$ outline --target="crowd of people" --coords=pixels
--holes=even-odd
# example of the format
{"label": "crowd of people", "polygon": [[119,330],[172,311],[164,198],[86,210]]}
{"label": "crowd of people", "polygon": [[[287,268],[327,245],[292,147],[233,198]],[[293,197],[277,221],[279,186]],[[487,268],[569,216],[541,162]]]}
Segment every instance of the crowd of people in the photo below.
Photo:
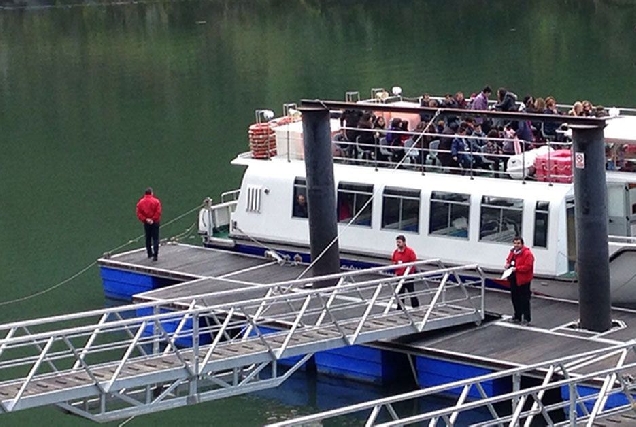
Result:
{"label": "crowd of people", "polygon": [[[438,141],[434,148],[441,166],[457,173],[470,168],[482,168],[493,169],[498,174],[500,169],[505,170],[508,157],[532,148],[537,148],[547,143],[556,144],[563,143],[563,132],[559,131],[565,117],[554,120],[491,120],[483,117],[477,112],[491,110],[509,112],[521,112],[565,116],[589,116],[602,117],[608,114],[603,106],[593,106],[590,101],[577,101],[569,111],[559,109],[555,98],[551,96],[544,98],[527,95],[521,100],[512,92],[504,88],[498,88],[495,102],[489,101],[494,91],[487,85],[477,94],[473,93],[467,100],[463,93],[447,94],[442,98],[435,98],[425,93],[419,99],[421,106],[432,108],[448,108],[469,110],[464,114],[437,116],[434,111],[422,112],[417,123],[392,116],[387,122],[384,115],[374,115],[372,111],[344,110],[340,118],[341,125],[344,129],[334,140],[334,155],[344,157],[390,163],[402,163],[406,157],[414,163],[425,164],[432,141]],[[470,110],[476,112],[472,116]]]}

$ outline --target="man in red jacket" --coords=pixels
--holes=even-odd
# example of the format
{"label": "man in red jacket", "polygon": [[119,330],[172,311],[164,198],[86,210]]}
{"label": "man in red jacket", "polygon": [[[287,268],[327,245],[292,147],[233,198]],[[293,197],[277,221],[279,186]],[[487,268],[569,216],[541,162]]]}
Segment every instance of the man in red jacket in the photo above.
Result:
{"label": "man in red jacket", "polygon": [[512,268],[513,270],[508,278],[510,285],[511,297],[514,310],[514,315],[512,321],[524,324],[530,323],[531,319],[530,301],[531,293],[531,280],[533,279],[534,261],[534,257],[530,249],[524,245],[524,241],[521,237],[517,236],[513,239],[513,246],[508,255],[506,260],[505,269]]}
{"label": "man in red jacket", "polygon": [[[392,262],[395,264],[399,264],[417,261],[417,257],[414,251],[406,245],[406,239],[404,235],[398,235],[396,238],[396,245],[397,247],[394,251],[392,257]],[[417,297],[413,295],[415,293],[413,280],[405,279],[399,293],[401,294],[407,292],[411,293],[411,306],[415,308],[419,307],[419,301]],[[395,274],[399,276],[406,274],[406,267],[399,267],[395,269]],[[416,267],[411,267],[410,272],[414,271]]]}
{"label": "man in red jacket", "polygon": [[161,214],[161,202],[154,196],[152,188],[148,187],[145,191],[144,195],[138,202],[136,206],[136,213],[138,218],[144,225],[146,249],[147,250],[148,258],[152,258],[156,262],[158,258],[159,238],[159,233]]}

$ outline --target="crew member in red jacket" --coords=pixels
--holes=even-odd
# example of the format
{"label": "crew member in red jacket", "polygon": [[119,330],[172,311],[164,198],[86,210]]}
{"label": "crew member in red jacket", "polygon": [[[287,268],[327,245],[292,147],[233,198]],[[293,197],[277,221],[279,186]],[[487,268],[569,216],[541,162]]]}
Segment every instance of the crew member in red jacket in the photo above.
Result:
{"label": "crew member in red jacket", "polygon": [[144,195],[138,202],[136,206],[136,213],[138,218],[144,225],[146,247],[148,258],[152,258],[156,262],[158,258],[159,240],[159,233],[161,214],[161,203],[159,199],[154,196],[152,188],[148,187],[145,191]]}
{"label": "crew member in red jacket", "polygon": [[[396,238],[396,245],[397,247],[394,251],[392,257],[392,262],[395,264],[399,264],[417,261],[417,257],[414,251],[406,245],[406,239],[404,235],[398,235]],[[406,278],[399,292],[401,294],[407,292],[411,293],[411,306],[415,308],[419,307],[419,301],[417,297],[413,295],[415,291],[413,281]],[[399,267],[395,269],[395,274],[398,276],[405,275],[407,268],[405,267]],[[415,267],[410,267],[410,273],[414,272]]]}
{"label": "crew member in red jacket", "polygon": [[528,324],[531,320],[530,298],[531,296],[531,282],[533,278],[534,264],[534,257],[530,249],[524,245],[524,241],[521,237],[517,236],[513,239],[513,246],[508,255],[506,260],[505,269],[514,268],[508,279],[510,284],[511,297],[514,311],[513,321]]}

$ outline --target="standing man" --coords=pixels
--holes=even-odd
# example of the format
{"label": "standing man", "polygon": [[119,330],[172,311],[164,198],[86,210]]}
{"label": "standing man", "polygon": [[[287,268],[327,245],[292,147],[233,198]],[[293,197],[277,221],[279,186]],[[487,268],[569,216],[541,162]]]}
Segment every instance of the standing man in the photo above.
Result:
{"label": "standing man", "polygon": [[531,321],[530,299],[531,295],[531,280],[533,279],[534,261],[534,257],[530,249],[524,245],[524,241],[519,235],[513,238],[513,246],[508,255],[506,260],[505,269],[512,268],[512,272],[508,278],[510,285],[511,297],[514,310],[513,322],[519,322],[526,325]]}
{"label": "standing man", "polygon": [[159,238],[159,233],[161,214],[161,202],[154,196],[152,188],[148,187],[145,191],[144,195],[138,202],[136,206],[136,213],[138,218],[144,225],[146,249],[147,250],[148,258],[152,258],[156,262],[158,258]]}
{"label": "standing man", "polygon": [[[472,110],[487,111],[489,98],[492,92],[491,86],[485,86],[479,94],[475,98],[471,106]],[[489,120],[486,120],[481,117],[477,117],[476,123],[481,124],[483,132],[487,135],[491,127],[491,124]]]}
{"label": "standing man", "polygon": [[[392,260],[393,264],[399,264],[417,261],[417,257],[414,251],[406,245],[406,239],[404,235],[398,235],[396,238],[396,244],[397,248],[393,251]],[[404,279],[404,282],[399,292],[401,294],[407,292],[411,293],[411,305],[413,309],[419,307],[419,301],[417,296],[413,295],[415,291],[413,281],[408,279]],[[394,270],[397,277],[405,275],[407,268],[405,267],[399,267]],[[415,266],[410,267],[410,272],[414,271]]]}

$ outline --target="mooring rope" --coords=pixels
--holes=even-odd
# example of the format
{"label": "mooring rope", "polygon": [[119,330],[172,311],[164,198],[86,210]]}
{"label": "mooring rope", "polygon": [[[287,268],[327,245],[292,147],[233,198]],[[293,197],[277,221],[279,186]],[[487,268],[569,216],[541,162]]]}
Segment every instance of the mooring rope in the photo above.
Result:
{"label": "mooring rope", "polygon": [[[98,263],[97,261],[93,261],[73,275],[47,288],[22,297],[0,302],[0,307],[29,300],[50,292],[70,282],[83,274]],[[125,247],[137,242],[145,235],[142,234],[104,253],[104,255],[109,256],[119,251]],[[194,208],[172,219],[166,223],[160,225],[160,228],[166,227],[171,224],[190,214],[194,211],[199,209],[204,205],[200,204]],[[182,234],[190,233],[196,224],[196,222],[191,226]],[[167,240],[175,239],[174,238],[169,239]]]}
{"label": "mooring rope", "polygon": [[[395,170],[401,166],[414,148],[417,142],[419,142],[428,128],[439,115],[443,109],[438,109],[433,117],[429,121],[425,127],[423,132],[412,146],[407,149],[404,155],[396,165],[391,170]],[[317,261],[323,257],[326,253],[339,239],[341,232],[339,231],[337,235],[323,250],[301,273],[296,279],[300,279],[314,266]],[[358,218],[375,197],[375,190],[369,199],[350,220],[344,227],[343,232]],[[318,101],[322,103],[323,107],[327,108],[323,101]]]}

